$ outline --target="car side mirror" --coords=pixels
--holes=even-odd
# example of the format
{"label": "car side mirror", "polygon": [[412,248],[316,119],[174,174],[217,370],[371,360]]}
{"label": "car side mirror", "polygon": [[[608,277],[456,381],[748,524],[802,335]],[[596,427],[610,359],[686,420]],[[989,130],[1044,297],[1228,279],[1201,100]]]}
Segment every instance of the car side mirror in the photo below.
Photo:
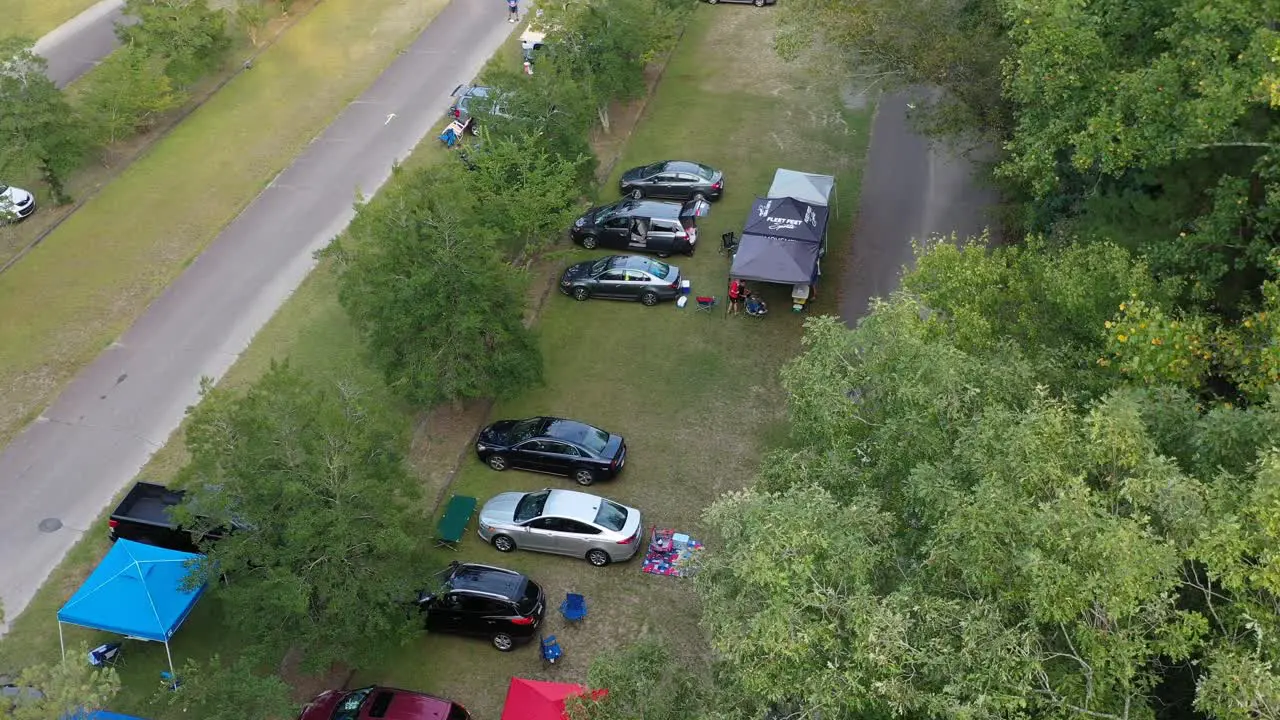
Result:
{"label": "car side mirror", "polygon": [[423,591],[418,594],[417,604],[420,608],[424,609],[429,606],[436,599],[435,595]]}

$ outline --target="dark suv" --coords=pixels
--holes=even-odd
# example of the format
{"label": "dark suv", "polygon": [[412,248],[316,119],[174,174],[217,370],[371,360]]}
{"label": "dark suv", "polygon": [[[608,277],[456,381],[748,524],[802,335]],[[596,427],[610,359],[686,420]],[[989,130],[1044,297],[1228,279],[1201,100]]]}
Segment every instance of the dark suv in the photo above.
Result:
{"label": "dark suv", "polygon": [[593,208],[576,220],[570,234],[572,240],[588,249],[604,248],[651,253],[664,257],[678,253],[693,256],[697,240],[696,219],[707,214],[710,205],[704,200],[693,200],[683,203],[627,198],[608,205]]}
{"label": "dark suv", "polygon": [[524,575],[514,571],[480,564],[460,563],[455,561],[439,575],[439,587],[418,593],[417,605],[425,615],[425,625],[428,631],[488,637],[497,649],[505,652],[533,638],[544,617],[545,599],[542,588]]}

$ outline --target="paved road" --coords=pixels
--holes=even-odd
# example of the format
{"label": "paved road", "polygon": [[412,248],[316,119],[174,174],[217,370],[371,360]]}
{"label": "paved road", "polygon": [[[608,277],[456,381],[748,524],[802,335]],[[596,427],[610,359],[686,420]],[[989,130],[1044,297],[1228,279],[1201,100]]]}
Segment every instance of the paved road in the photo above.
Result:
{"label": "paved road", "polygon": [[33,49],[48,61],[48,74],[58,87],[63,87],[78,78],[97,64],[119,45],[115,33],[115,23],[122,21],[123,0],[100,0],[99,2],[38,40]]}
{"label": "paved road", "polygon": [[312,254],[348,225],[358,192],[370,196],[388,178],[393,162],[404,158],[447,110],[451,88],[473,77],[515,26],[506,22],[500,6],[468,0],[452,0],[418,40],[232,223],[124,335],[83,371],[44,414],[0,454],[0,596],[9,619],[21,611],[61,558],[178,425],[186,408],[197,400],[200,377],[221,377],[257,332],[315,265]]}
{"label": "paved road", "polygon": [[898,287],[902,267],[913,262],[912,240],[938,234],[978,235],[990,223],[997,196],[993,189],[977,180],[973,163],[916,133],[907,121],[908,105],[921,99],[920,91],[897,93],[881,98],[873,123],[867,164],[863,175],[859,214],[847,263],[840,279],[840,314],[850,327],[865,314],[872,297],[884,297]]}

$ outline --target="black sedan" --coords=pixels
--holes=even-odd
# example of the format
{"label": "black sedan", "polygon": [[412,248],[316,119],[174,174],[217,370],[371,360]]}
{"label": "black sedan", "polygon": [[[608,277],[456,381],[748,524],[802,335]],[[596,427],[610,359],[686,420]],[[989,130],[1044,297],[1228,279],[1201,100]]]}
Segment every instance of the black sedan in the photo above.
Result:
{"label": "black sedan", "polygon": [[630,169],[623,173],[620,180],[620,192],[637,199],[644,197],[667,198],[682,200],[698,199],[716,200],[722,195],[724,183],[723,173],[703,164],[689,161],[669,160]]}
{"label": "black sedan", "polygon": [[519,420],[502,420],[489,425],[480,432],[476,444],[477,457],[496,471],[515,468],[570,477],[579,485],[587,486],[598,480],[616,476],[625,465],[626,449],[624,438],[580,422],[551,417],[536,417]]}
{"label": "black sedan", "polygon": [[638,256],[615,255],[570,266],[563,274],[560,283],[561,292],[581,301],[594,297],[630,300],[637,300],[643,304],[652,307],[662,300],[676,299],[681,293],[679,268],[660,261]]}

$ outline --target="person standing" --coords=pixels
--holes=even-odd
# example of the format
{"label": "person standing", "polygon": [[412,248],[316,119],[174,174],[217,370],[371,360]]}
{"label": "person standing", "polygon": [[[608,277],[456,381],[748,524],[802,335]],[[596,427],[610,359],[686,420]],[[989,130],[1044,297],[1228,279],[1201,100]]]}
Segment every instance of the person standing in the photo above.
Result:
{"label": "person standing", "polygon": [[507,0],[507,5],[509,10],[508,21],[514,23],[518,21],[518,0]]}
{"label": "person standing", "polygon": [[735,278],[730,281],[728,290],[728,294],[730,303],[729,305],[728,314],[735,315],[739,312],[739,304],[744,294],[745,288],[745,283]]}

